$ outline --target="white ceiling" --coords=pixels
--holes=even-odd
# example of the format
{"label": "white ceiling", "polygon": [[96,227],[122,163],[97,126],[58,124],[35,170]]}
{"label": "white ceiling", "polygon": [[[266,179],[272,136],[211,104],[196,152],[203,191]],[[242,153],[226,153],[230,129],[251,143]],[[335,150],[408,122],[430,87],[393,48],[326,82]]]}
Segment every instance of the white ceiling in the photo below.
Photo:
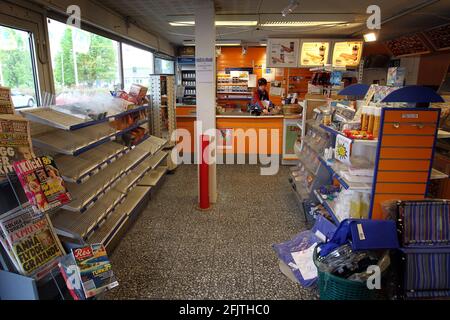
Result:
{"label": "white ceiling", "polygon": [[[288,4],[290,0],[215,0],[216,14],[221,18],[229,20],[257,20],[261,23],[268,20],[283,21],[308,21],[315,20],[338,21],[346,21],[350,24],[330,27],[263,27],[259,26],[251,27],[217,27],[217,39],[238,40],[249,43],[256,43],[265,40],[270,37],[286,37],[305,38],[324,37],[329,38],[352,37],[360,37],[365,28],[365,22],[368,16],[366,10],[369,5],[376,4],[381,7],[382,21],[386,21],[380,31],[380,39],[387,39],[450,22],[450,0],[300,0],[300,4],[293,13],[285,18],[281,17],[281,12]],[[168,22],[178,20],[193,20],[195,9],[210,0],[101,0],[101,3],[126,17],[144,29],[162,36],[177,45],[181,45],[184,40],[193,40],[194,27],[171,27]]]}

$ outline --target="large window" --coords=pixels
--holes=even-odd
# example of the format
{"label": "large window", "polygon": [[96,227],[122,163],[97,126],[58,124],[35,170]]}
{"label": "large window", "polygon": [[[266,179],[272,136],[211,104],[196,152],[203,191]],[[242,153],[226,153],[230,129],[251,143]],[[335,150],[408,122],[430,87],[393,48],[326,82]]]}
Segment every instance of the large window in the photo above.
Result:
{"label": "large window", "polygon": [[0,85],[12,88],[12,100],[16,108],[27,107],[32,107],[37,105],[37,83],[33,59],[34,59],[32,40],[32,35],[31,33],[3,26],[0,26]]}
{"label": "large window", "polygon": [[60,104],[69,103],[75,100],[80,100],[81,96],[86,96],[95,95],[99,93],[107,93],[111,90],[120,85],[119,43],[115,41],[65,24],[48,18],[48,26],[54,78],[56,93],[56,104]]}
{"label": "large window", "polygon": [[173,74],[175,73],[174,66],[174,61],[161,58],[157,57],[156,59],[155,57],[155,74],[169,74],[167,75]]}
{"label": "large window", "polygon": [[150,75],[153,74],[153,55],[151,52],[140,49],[126,44],[122,44],[123,73],[124,77],[124,87],[126,91],[132,83],[140,84],[145,86],[149,86]]}

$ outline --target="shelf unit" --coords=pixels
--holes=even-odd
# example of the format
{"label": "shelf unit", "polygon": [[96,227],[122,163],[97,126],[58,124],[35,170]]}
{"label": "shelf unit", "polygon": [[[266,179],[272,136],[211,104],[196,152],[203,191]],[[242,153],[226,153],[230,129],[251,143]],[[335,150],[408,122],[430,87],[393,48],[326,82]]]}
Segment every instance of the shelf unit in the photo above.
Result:
{"label": "shelf unit", "polygon": [[[194,70],[182,70],[181,73],[181,77],[182,85],[185,87],[184,92],[184,96],[185,98],[190,97],[196,97],[196,71]],[[187,86],[186,83],[190,83]]]}
{"label": "shelf unit", "polygon": [[[43,125],[41,119],[30,117],[36,132],[32,137],[37,146],[45,150],[56,152],[55,159],[69,191],[72,195],[73,201],[49,215],[57,233],[68,248],[81,244],[101,242],[107,246],[114,242],[117,235],[121,234],[130,216],[136,213],[136,208],[150,197],[151,188],[157,185],[167,171],[167,160],[168,152],[163,151],[167,144],[167,140],[147,134],[138,144],[128,147],[114,141],[119,136],[141,125],[150,123],[149,119],[142,120],[122,130],[117,130],[108,125],[113,118],[109,116],[108,121],[93,122],[73,130],[65,130]],[[153,170],[157,175],[153,186],[138,186],[139,182],[148,175],[155,177]],[[147,107],[134,109],[135,112],[147,109]],[[153,107],[151,115],[155,115]],[[156,117],[159,122],[162,117]]]}

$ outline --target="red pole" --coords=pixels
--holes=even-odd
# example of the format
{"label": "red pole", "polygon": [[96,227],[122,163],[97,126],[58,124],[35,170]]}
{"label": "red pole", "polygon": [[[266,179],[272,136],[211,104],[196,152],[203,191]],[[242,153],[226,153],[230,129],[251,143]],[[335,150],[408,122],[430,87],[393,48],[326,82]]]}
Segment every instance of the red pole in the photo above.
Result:
{"label": "red pole", "polygon": [[209,209],[210,205],[209,196],[209,173],[208,156],[205,151],[209,144],[209,136],[205,135],[200,135],[201,145],[201,154],[199,158],[200,159],[199,170],[199,188],[200,192],[199,207],[201,210],[205,210]]}

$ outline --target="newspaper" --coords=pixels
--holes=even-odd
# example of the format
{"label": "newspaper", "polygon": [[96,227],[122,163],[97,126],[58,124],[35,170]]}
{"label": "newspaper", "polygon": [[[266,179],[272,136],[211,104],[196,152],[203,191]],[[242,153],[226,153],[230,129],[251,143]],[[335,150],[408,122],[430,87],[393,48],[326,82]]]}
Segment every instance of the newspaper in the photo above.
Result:
{"label": "newspaper", "polygon": [[29,122],[20,116],[12,115],[0,115],[0,181],[6,178],[7,174],[14,172],[13,163],[20,160],[29,160],[35,157],[34,156],[30,134],[30,127]]}
{"label": "newspaper", "polygon": [[0,86],[0,114],[14,114],[14,107],[11,96],[11,92],[10,88]]}
{"label": "newspaper", "polygon": [[58,266],[58,258],[64,255],[64,250],[59,240],[55,234],[49,218],[46,214],[38,213],[34,212],[31,208],[27,208],[12,214],[5,216],[0,219],[0,227],[2,230],[2,243],[10,257],[18,268],[19,272],[26,276],[34,278],[38,280],[44,277],[54,268]]}

